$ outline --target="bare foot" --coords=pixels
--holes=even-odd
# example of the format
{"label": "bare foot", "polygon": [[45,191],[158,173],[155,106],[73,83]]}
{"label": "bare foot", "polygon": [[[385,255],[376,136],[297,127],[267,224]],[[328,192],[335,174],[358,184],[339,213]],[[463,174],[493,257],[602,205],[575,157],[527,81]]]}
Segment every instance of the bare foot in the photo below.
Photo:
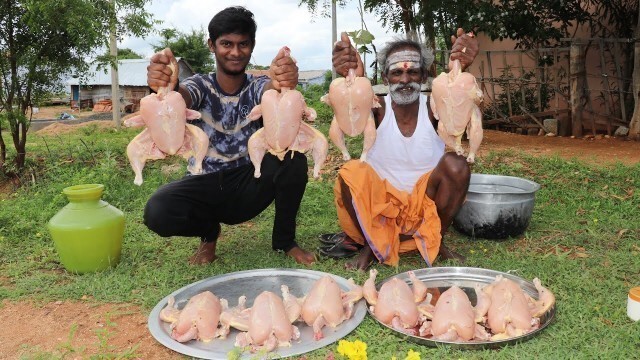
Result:
{"label": "bare foot", "polygon": [[316,260],[315,255],[311,252],[305,250],[297,246],[295,246],[286,253],[286,255],[292,257],[297,263],[302,264],[308,266],[313,264]]}
{"label": "bare foot", "polygon": [[199,265],[208,264],[212,262],[218,258],[215,254],[216,246],[216,241],[212,242],[201,242],[198,249],[189,259],[189,263],[193,265]]}
{"label": "bare foot", "polygon": [[372,264],[375,260],[375,257],[370,247],[365,245],[365,247],[359,251],[359,253],[354,259],[350,260],[345,263],[345,268],[349,270],[357,270],[366,271]]}
{"label": "bare foot", "polygon": [[466,257],[450,249],[443,243],[442,243],[439,250],[438,256],[440,260],[445,260],[452,259],[457,260],[461,263],[465,263]]}

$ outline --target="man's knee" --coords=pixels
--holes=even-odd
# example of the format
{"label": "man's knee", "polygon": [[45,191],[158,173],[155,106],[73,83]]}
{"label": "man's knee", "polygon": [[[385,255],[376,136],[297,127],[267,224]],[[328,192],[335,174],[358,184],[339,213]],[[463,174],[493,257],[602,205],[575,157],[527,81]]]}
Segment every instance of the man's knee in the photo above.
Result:
{"label": "man's knee", "polygon": [[161,236],[165,237],[172,236],[169,231],[171,223],[167,217],[167,210],[165,207],[166,202],[161,199],[157,194],[154,194],[148,201],[144,209],[143,222],[149,229]]}
{"label": "man's knee", "polygon": [[449,180],[454,182],[462,186],[468,185],[470,180],[471,170],[469,165],[464,157],[451,152],[444,154],[442,161],[444,165],[445,171]]}

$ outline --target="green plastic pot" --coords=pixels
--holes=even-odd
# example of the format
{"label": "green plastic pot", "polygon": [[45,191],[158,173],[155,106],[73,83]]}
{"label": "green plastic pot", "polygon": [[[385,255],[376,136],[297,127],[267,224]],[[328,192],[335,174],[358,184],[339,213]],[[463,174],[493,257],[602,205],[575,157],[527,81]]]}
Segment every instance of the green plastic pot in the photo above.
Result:
{"label": "green plastic pot", "polygon": [[83,184],[68,187],[62,190],[69,201],[48,223],[48,228],[52,237],[61,262],[68,271],[75,273],[84,273],[97,271],[116,266],[120,260],[124,228],[124,213],[101,199],[105,187],[101,184]]}

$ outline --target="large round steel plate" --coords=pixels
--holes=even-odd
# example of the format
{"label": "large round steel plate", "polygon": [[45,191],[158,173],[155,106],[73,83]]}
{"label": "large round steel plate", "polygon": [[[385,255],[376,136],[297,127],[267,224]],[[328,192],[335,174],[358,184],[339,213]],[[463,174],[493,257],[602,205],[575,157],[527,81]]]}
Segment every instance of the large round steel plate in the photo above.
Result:
{"label": "large round steel plate", "polygon": [[[191,297],[206,290],[212,291],[217,297],[227,299],[230,307],[236,306],[238,297],[242,295],[247,295],[247,306],[252,306],[254,298],[263,291],[271,291],[281,296],[280,285],[287,285],[292,295],[301,297],[308,293],[314,282],[326,275],[331,275],[342,289],[348,290],[349,286],[346,279],[335,275],[316,271],[297,269],[258,269],[231,273],[208,278],[186,286],[175,291],[161,300],[150,313],[148,321],[149,330],[154,338],[163,345],[177,352],[193,357],[207,359],[227,359],[229,352],[236,349],[234,345],[236,335],[238,331],[233,329],[226,339],[216,339],[207,343],[194,340],[184,343],[180,343],[170,337],[169,324],[160,320],[159,313],[167,304],[169,297],[173,296],[179,309],[183,308]],[[355,305],[353,317],[334,329],[326,326],[323,330],[325,337],[318,341],[314,341],[312,328],[301,322],[294,323],[299,328],[301,335],[299,341],[293,341],[291,347],[277,348],[274,353],[257,355],[246,352],[240,358],[247,359],[258,357],[272,358],[293,356],[302,354],[328,345],[346,336],[360,324],[366,315],[366,303],[362,300]]]}
{"label": "large round steel plate", "polygon": [[[538,300],[538,293],[533,283],[515,275],[487,269],[464,267],[435,267],[430,268],[414,270],[415,275],[430,289],[438,289],[440,293],[455,285],[459,286],[468,296],[471,302],[475,306],[477,299],[475,293],[474,286],[479,283],[485,285],[492,283],[495,279],[499,275],[514,281],[529,295]],[[555,317],[555,303],[547,312],[540,317],[540,325],[538,329],[524,335],[503,340],[491,341],[456,342],[435,340],[431,338],[409,335],[396,330],[389,326],[377,320],[379,324],[392,330],[396,335],[419,344],[435,347],[441,345],[459,349],[482,349],[497,348],[525,341],[537,335],[549,325]],[[386,282],[393,278],[399,278],[410,285],[412,284],[407,271],[376,283],[377,290]],[[371,311],[367,310],[374,319],[376,318]]]}

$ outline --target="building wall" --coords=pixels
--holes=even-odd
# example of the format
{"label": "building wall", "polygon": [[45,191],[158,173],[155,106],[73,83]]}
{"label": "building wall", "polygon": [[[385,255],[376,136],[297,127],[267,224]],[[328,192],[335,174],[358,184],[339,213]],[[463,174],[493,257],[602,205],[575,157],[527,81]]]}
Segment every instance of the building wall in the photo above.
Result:
{"label": "building wall", "polygon": [[[71,107],[77,107],[78,98],[80,98],[83,107],[90,107],[102,100],[111,99],[111,85],[80,86],[72,85],[71,94],[72,92]],[[120,86],[119,91],[119,96],[123,106],[127,111],[132,112],[138,111],[140,100],[145,96],[150,94],[149,88],[140,86]]]}
{"label": "building wall", "polygon": [[[553,65],[537,66],[536,52],[515,50],[516,43],[511,40],[493,41],[484,34],[478,34],[478,40],[481,51],[468,71],[474,74],[483,85],[485,93],[485,103],[491,103],[502,93],[504,97],[504,88],[495,84],[494,80],[510,70],[511,78],[518,80],[526,73],[535,73],[537,77],[550,81],[549,87],[563,89],[554,94],[546,105],[539,109],[537,97],[526,97],[527,107],[539,111],[566,109],[570,107],[568,90],[570,70],[569,58],[571,42],[563,42],[560,48],[538,54],[543,60],[546,56]],[[590,41],[585,46],[586,94],[588,98],[583,116],[583,124],[590,129],[594,123],[597,131],[609,130],[611,122],[614,128],[630,120],[630,114],[623,113],[621,98],[627,96],[626,92],[632,78],[617,75],[625,72],[624,65],[621,61],[624,57],[625,45],[608,42]],[[576,29],[575,39],[586,38],[590,35],[587,28]],[[532,83],[529,87],[536,89],[537,85]],[[516,92],[513,96],[521,96],[522,92]],[[606,51],[601,51],[601,46],[605,47]]]}

